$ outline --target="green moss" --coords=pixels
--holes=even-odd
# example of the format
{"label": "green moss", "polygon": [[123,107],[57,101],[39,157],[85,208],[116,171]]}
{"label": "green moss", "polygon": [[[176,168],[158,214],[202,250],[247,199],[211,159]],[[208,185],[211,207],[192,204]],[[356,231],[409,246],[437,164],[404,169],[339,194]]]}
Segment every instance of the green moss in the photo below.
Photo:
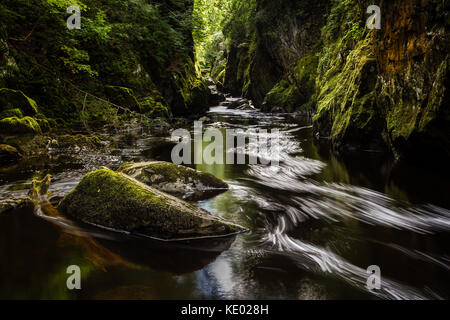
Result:
{"label": "green moss", "polygon": [[331,67],[318,81],[318,90],[317,113],[313,120],[315,128],[323,137],[330,137],[335,148],[340,149],[349,146],[360,148],[381,148],[384,144],[383,132],[384,124],[380,110],[378,110],[376,89],[377,83],[377,68],[370,36],[357,43],[354,49],[348,54],[345,64],[341,68],[339,56],[334,58],[335,67]]}
{"label": "green moss", "polygon": [[156,100],[154,97],[145,97],[140,103],[142,112],[146,113],[150,118],[168,118],[170,114],[169,107],[161,102]]}
{"label": "green moss", "polygon": [[305,57],[299,60],[296,65],[288,74],[285,79],[280,81],[267,95],[263,104],[262,108],[267,111],[276,110],[288,112],[301,111],[307,111],[312,108],[314,102],[315,92],[315,82],[318,59],[315,55]]}
{"label": "green moss", "polygon": [[190,58],[188,58],[182,71],[177,72],[175,76],[177,80],[176,82],[178,91],[182,98],[184,110],[174,110],[177,115],[199,114],[205,112],[209,105],[209,101],[210,91],[205,80],[202,77],[197,64]]}
{"label": "green moss", "polygon": [[[185,184],[195,182],[200,183],[207,187],[223,189],[228,189],[228,185],[224,182],[211,174],[198,171],[194,169],[179,165],[167,162],[151,162],[147,163],[127,163],[121,166],[118,170],[134,177],[137,172],[144,174],[145,176],[145,181],[149,181],[153,184],[156,185],[160,183],[167,183],[181,181]],[[141,174],[135,177],[140,181],[144,180]]]}
{"label": "green moss", "polygon": [[23,113],[23,114],[28,116],[32,116],[36,115],[38,111],[37,104],[34,100],[25,95],[22,91],[5,88],[0,88],[0,108],[2,108],[0,111],[11,109],[20,109]]}
{"label": "green moss", "polygon": [[105,86],[105,92],[108,99],[113,103],[126,108],[130,109],[131,111],[142,112],[142,108],[135,95],[132,89],[124,87],[116,86]]}
{"label": "green moss", "polygon": [[5,135],[28,134],[42,134],[41,129],[39,125],[35,119],[30,117],[19,118],[15,117],[10,117],[12,118],[7,118],[0,120],[0,134]]}
{"label": "green moss", "polygon": [[68,196],[64,198],[59,208],[65,214],[75,219],[83,222],[133,233],[170,240],[183,238],[217,236],[225,235],[242,230],[239,226],[227,223],[206,213],[189,204],[165,194],[157,190],[144,185],[125,175],[104,168],[87,174],[75,189]]}
{"label": "green moss", "polygon": [[23,114],[21,110],[17,108],[15,109],[9,109],[4,111],[0,113],[0,119],[2,119],[12,117],[22,118],[23,116]]}
{"label": "green moss", "polygon": [[36,120],[40,127],[43,133],[48,133],[50,131],[51,127],[51,126],[48,120],[46,119],[42,119],[38,118]]}

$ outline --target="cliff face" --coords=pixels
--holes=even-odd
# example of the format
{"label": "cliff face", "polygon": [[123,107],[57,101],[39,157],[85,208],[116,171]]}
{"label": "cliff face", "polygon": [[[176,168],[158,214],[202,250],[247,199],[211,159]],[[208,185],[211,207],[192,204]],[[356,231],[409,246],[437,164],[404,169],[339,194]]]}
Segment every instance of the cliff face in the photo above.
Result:
{"label": "cliff face", "polygon": [[[285,103],[276,103],[276,100],[287,101],[294,101],[288,105],[292,106],[297,102],[307,102],[311,95],[307,89],[311,85],[304,82],[304,69],[305,63],[300,59],[309,58],[308,62],[315,61],[311,58],[320,46],[320,31],[323,24],[328,1],[319,0],[315,1],[310,0],[306,1],[285,0],[281,1],[254,0],[247,2],[251,5],[251,14],[247,16],[247,34],[241,34],[228,31],[225,35],[229,38],[228,57],[225,74],[225,88],[236,94],[241,94],[253,100],[257,106],[262,106],[267,94],[276,86],[270,101],[263,104],[266,110],[286,107]],[[315,68],[311,68],[308,63],[306,72],[315,72]],[[232,30],[235,20],[231,20],[228,28]],[[241,15],[249,13],[244,11]]]}
{"label": "cliff face", "polygon": [[397,154],[406,154],[418,151],[428,156],[436,155],[450,157],[450,106],[449,102],[450,78],[449,68],[450,60],[449,50],[450,46],[450,37],[449,33],[450,21],[450,6],[448,1],[386,1],[381,8],[385,12],[383,28],[374,34],[375,54],[379,70],[379,93],[378,106],[385,110],[386,130],[389,143]]}
{"label": "cliff face", "polygon": [[[60,123],[75,124],[80,123],[80,116],[90,121],[99,123],[117,112],[121,114],[125,109],[115,110],[106,100],[139,114],[145,114],[150,118],[165,115],[188,115],[202,112],[207,108],[209,91],[205,82],[201,80],[193,55],[192,20],[193,0],[180,0],[166,1],[160,0],[142,1],[88,0],[67,1],[39,0],[3,0],[0,4],[0,88],[19,90],[36,101],[39,108],[39,116],[55,119]],[[69,30],[66,21],[70,15],[66,13],[68,7],[75,4],[81,7],[81,29]]]}
{"label": "cliff face", "polygon": [[[409,157],[413,152],[418,160],[421,155],[448,159],[450,155],[449,89],[449,1],[427,0],[405,0],[377,1],[381,9],[381,30],[370,30],[366,28],[367,8],[374,3],[365,0],[291,1],[271,1],[259,0],[254,3],[252,19],[248,19],[246,36],[241,46],[228,46],[228,58],[225,74],[225,88],[254,100],[255,104],[267,111],[305,112],[312,109],[316,114],[313,119],[315,134],[323,138],[329,138],[334,149],[339,152],[352,149],[389,151],[398,157]],[[227,33],[228,38],[232,40],[239,38],[234,33]]]}
{"label": "cliff face", "polygon": [[337,37],[328,39],[322,52],[317,83],[318,91],[317,114],[314,119],[315,130],[323,137],[330,137],[333,147],[339,151],[355,148],[360,149],[390,150],[398,157],[408,157],[412,152],[416,158],[435,156],[442,159],[450,157],[450,144],[448,95],[449,63],[448,8],[444,8],[442,1],[397,1],[385,1],[380,4],[382,15],[382,30],[367,31],[357,19],[353,22],[358,26],[354,35],[349,36],[349,31],[332,29],[333,17],[343,17],[348,10],[354,10],[354,17],[364,16],[365,10],[370,4],[366,1],[358,6],[355,0],[353,9],[340,5],[335,5],[325,29],[337,31]]}

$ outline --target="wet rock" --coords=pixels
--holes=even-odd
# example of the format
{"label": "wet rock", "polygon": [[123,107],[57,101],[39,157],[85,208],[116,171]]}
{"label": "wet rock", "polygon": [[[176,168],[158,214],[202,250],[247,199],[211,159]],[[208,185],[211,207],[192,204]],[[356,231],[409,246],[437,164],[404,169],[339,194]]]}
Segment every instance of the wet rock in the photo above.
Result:
{"label": "wet rock", "polygon": [[216,92],[214,92],[210,95],[209,100],[210,105],[219,105],[221,102],[225,101],[225,97],[222,93]]}
{"label": "wet rock", "polygon": [[141,182],[182,199],[192,201],[206,199],[228,190],[229,186],[224,182],[211,174],[202,172],[186,167],[166,162],[157,162],[131,163],[124,164],[119,170],[136,179]]}
{"label": "wet rock", "polygon": [[20,159],[22,156],[16,148],[9,145],[1,144],[0,145],[0,159],[1,163],[9,163],[14,162]]}
{"label": "wet rock", "polygon": [[242,227],[211,215],[207,212],[181,200],[146,185],[123,173],[117,173],[106,168],[102,168],[93,172],[88,173],[71,193],[63,199],[58,209],[69,217],[85,223],[141,236],[167,240],[177,240],[201,238],[212,238],[232,235],[244,231]]}
{"label": "wet rock", "polygon": [[152,135],[159,137],[165,137],[170,136],[170,133],[172,129],[172,127],[168,122],[163,119],[159,118],[155,118],[157,119],[153,119],[150,125],[150,131]]}
{"label": "wet rock", "polygon": [[255,108],[248,103],[244,104],[238,107],[237,109],[240,110],[255,110]]}
{"label": "wet rock", "polygon": [[243,98],[242,98],[232,101],[231,102],[228,106],[229,109],[237,109],[242,106],[248,104],[248,100]]}
{"label": "wet rock", "polygon": [[27,205],[29,202],[29,200],[27,199],[6,199],[4,200],[0,200],[0,214],[6,213],[15,209],[16,209],[21,206]]}
{"label": "wet rock", "polygon": [[70,150],[74,151],[77,153],[84,149],[101,149],[105,148],[105,144],[101,141],[99,137],[94,135],[86,135],[79,134],[75,135],[62,135],[55,138],[57,139],[52,139],[48,145],[52,148]]}
{"label": "wet rock", "polygon": [[211,122],[211,119],[209,117],[205,116],[203,117],[202,117],[197,121],[205,122],[203,123],[207,123]]}
{"label": "wet rock", "polygon": [[15,209],[18,205],[17,201],[16,200],[8,199],[6,200],[0,200],[0,214],[1,214],[10,210],[11,210]]}

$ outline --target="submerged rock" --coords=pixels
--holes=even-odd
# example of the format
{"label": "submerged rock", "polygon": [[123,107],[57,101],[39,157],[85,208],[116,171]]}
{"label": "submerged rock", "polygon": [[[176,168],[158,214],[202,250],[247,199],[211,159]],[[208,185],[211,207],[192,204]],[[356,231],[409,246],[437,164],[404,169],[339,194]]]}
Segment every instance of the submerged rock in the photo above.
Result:
{"label": "submerged rock", "polygon": [[131,163],[124,164],[119,170],[136,179],[141,182],[182,199],[192,201],[205,199],[228,190],[229,186],[224,182],[213,175],[208,173],[204,173],[190,168],[166,162],[155,161],[157,162]]}
{"label": "submerged rock", "polygon": [[82,222],[142,236],[166,240],[179,240],[230,236],[245,231],[243,227],[210,215],[209,213],[190,204],[146,185],[123,173],[117,173],[106,168],[102,168],[86,175],[75,189],[67,196],[63,200],[58,208],[63,213],[72,218]]}

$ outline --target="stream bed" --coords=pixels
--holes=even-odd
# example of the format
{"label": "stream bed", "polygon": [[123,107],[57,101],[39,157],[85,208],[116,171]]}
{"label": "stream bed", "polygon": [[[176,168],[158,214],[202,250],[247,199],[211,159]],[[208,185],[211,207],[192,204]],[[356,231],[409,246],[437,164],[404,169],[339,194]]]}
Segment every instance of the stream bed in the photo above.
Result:
{"label": "stream bed", "polygon": [[[392,160],[375,153],[363,152],[339,159],[326,146],[320,147],[314,142],[310,120],[293,120],[290,115],[261,113],[257,110],[232,110],[217,105],[208,114],[212,126],[224,129],[278,129],[281,136],[279,149],[280,163],[276,165],[192,165],[196,169],[214,174],[230,185],[230,191],[196,204],[216,215],[244,226],[252,231],[238,236],[222,250],[207,248],[192,248],[155,242],[147,242],[78,225],[60,216],[44,216],[38,208],[21,209],[0,215],[0,299],[433,299],[450,299],[450,183],[447,177],[428,169],[394,165]],[[174,143],[169,140],[146,136],[122,145],[109,153],[93,153],[58,155],[24,161],[13,167],[0,169],[0,197],[21,196],[27,191],[10,191],[13,185],[28,183],[35,172],[52,173],[53,181],[50,190],[53,196],[64,196],[76,186],[84,174],[101,166],[117,169],[125,161],[169,160]],[[66,288],[67,268],[71,265],[80,265],[82,276],[82,289],[71,291]],[[381,286],[379,290],[366,290],[367,268],[376,265],[381,269]]]}

